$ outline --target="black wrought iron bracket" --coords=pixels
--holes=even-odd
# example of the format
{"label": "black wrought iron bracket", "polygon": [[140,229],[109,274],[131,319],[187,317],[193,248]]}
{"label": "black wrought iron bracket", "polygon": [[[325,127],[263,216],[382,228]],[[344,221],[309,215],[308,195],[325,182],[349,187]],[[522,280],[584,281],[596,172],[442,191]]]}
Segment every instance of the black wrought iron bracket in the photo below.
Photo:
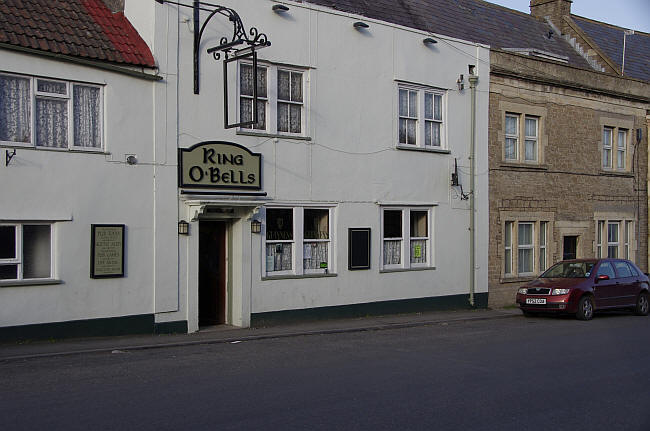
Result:
{"label": "black wrought iron bracket", "polygon": [[[230,8],[201,1],[194,0],[192,6],[173,1],[165,0],[154,0],[158,3],[163,4],[167,3],[182,7],[193,8],[194,42],[193,62],[194,72],[194,93],[199,95],[199,77],[200,55],[199,55],[201,39],[207,25],[214,16],[219,15],[226,17],[232,23],[233,27],[232,35],[221,37],[219,46],[208,49],[208,53],[212,54],[217,61],[223,53],[226,60],[231,56],[244,57],[260,49],[271,45],[266,34],[260,33],[256,27],[251,27],[247,32],[240,17],[236,11]],[[201,11],[209,13],[201,25]]]}

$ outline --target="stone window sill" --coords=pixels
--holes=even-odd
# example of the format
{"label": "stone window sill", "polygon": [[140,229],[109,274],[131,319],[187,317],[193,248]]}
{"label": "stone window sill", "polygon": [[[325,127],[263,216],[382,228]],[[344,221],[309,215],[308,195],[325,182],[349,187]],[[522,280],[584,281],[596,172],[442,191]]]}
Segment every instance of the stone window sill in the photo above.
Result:
{"label": "stone window sill", "polygon": [[33,280],[4,280],[0,281],[0,288],[8,287],[27,286],[54,285],[57,284],[63,284],[63,280],[51,279],[35,279]]}

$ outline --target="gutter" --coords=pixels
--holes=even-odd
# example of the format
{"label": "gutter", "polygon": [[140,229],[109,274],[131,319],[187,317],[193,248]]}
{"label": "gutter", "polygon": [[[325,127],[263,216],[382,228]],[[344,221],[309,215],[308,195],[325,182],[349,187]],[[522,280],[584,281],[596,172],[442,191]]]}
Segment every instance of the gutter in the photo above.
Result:
{"label": "gutter", "polygon": [[160,81],[164,78],[159,75],[139,71],[116,65],[109,63],[93,60],[57,53],[30,48],[0,42],[0,49],[4,49],[32,55],[44,57],[57,60],[91,67],[105,70],[130,76],[136,78],[152,81]]}

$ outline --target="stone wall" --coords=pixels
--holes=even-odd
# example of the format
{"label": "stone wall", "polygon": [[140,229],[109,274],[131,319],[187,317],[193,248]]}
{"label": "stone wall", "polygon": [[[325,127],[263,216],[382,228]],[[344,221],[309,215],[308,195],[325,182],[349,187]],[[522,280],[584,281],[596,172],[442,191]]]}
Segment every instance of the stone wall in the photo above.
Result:
{"label": "stone wall", "polygon": [[[504,231],[505,221],[548,222],[547,267],[562,259],[563,237],[568,235],[578,237],[577,256],[587,258],[596,256],[597,224],[598,219],[629,221],[633,244],[629,244],[631,257],[646,272],[648,265],[647,234],[647,174],[648,158],[647,139],[637,143],[636,128],[642,129],[644,138],[648,133],[646,114],[650,104],[647,84],[600,73],[586,71],[514,54],[491,51],[492,69],[490,95],[489,144],[490,243],[489,248],[489,305],[495,307],[513,304],[517,287],[538,274],[539,269],[523,277],[504,275],[505,255]],[[537,163],[504,161],[505,112],[534,116],[539,119],[539,157]],[[628,130],[628,149],[625,155],[626,170],[602,169],[602,135],[604,125]],[[541,240],[536,238],[536,247]]]}

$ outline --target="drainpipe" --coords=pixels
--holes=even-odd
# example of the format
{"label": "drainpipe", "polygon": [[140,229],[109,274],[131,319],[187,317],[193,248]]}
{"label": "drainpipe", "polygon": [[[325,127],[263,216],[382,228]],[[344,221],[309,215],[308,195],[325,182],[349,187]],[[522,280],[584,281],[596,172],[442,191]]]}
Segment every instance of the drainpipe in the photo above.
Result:
{"label": "drainpipe", "polygon": [[470,283],[469,302],[471,307],[475,307],[475,300],[474,296],[475,292],[475,163],[476,151],[475,147],[476,131],[475,121],[476,119],[476,86],[478,81],[478,77],[474,72],[475,66],[469,65],[469,75],[468,79],[470,84],[471,100],[471,123],[470,127],[471,131],[470,152],[470,189],[469,193],[470,205],[470,263]]}

